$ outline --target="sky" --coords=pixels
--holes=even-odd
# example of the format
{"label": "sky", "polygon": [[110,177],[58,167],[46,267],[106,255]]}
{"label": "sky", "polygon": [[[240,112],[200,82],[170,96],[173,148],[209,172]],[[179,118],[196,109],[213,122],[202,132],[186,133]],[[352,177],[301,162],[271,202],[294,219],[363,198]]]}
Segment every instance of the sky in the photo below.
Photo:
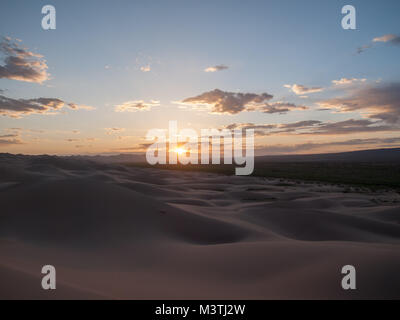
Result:
{"label": "sky", "polygon": [[[246,1],[223,0],[217,1],[168,0],[152,1],[37,1],[1,0],[0,9],[0,152],[35,154],[99,154],[146,151],[146,132],[154,128],[168,128],[169,120],[177,120],[179,128],[205,129],[209,128],[256,129],[256,154],[319,153],[400,146],[400,18],[400,2],[396,0],[373,1],[369,0],[355,1],[280,0]],[[356,30],[342,29],[342,6],[351,4],[356,10]],[[42,29],[42,7],[49,4],[56,8],[56,30]]]}

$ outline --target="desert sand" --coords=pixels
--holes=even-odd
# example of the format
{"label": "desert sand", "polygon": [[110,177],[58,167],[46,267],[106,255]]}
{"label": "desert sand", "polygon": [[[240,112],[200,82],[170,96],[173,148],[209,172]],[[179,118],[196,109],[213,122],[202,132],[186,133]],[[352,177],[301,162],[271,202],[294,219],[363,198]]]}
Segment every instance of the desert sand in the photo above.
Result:
{"label": "desert sand", "polygon": [[[400,195],[392,190],[374,191],[325,184],[250,177],[229,176],[197,172],[185,172],[131,167],[123,165],[100,163],[85,160],[41,156],[37,157],[2,155],[0,161],[0,299],[299,299],[341,299],[400,298]],[[57,272],[57,289],[46,291],[41,288],[41,267],[47,264],[55,265]],[[355,265],[357,272],[357,289],[344,291],[341,286],[341,267],[348,264]]]}

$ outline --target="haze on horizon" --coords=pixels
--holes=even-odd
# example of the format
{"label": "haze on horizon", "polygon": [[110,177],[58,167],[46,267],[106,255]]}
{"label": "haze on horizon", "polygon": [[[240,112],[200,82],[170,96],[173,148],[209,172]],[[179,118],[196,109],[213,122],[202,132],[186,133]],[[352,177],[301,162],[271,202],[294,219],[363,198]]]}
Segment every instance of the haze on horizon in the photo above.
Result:
{"label": "haze on horizon", "polygon": [[142,152],[146,149],[145,133],[152,128],[168,128],[168,120],[177,120],[179,128],[192,128],[199,132],[202,128],[256,129],[256,154],[278,154],[335,152],[400,146],[400,65],[398,61],[400,50],[400,3],[394,0],[378,1],[350,1],[357,11],[357,30],[342,30],[341,25],[341,9],[348,1],[234,1],[156,1],[148,2],[118,1],[51,1],[57,12],[57,29],[44,31],[41,27],[41,7],[49,3],[42,1],[5,1],[0,4],[0,152],[35,154],[80,154]]}

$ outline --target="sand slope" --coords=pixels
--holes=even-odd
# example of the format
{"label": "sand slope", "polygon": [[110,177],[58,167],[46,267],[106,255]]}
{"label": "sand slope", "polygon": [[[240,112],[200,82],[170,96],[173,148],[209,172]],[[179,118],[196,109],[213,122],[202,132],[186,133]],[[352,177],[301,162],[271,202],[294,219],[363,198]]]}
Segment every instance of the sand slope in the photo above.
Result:
{"label": "sand slope", "polygon": [[[323,298],[400,298],[400,195],[393,192],[350,192],[344,187],[246,177],[224,176],[202,173],[133,168],[117,165],[96,163],[83,159],[1,155],[0,160],[0,298],[79,299],[126,298],[145,299],[208,299]],[[357,290],[349,292],[341,288],[341,266],[352,263],[357,269]],[[48,292],[41,289],[41,266],[51,264],[57,268],[57,290]]]}

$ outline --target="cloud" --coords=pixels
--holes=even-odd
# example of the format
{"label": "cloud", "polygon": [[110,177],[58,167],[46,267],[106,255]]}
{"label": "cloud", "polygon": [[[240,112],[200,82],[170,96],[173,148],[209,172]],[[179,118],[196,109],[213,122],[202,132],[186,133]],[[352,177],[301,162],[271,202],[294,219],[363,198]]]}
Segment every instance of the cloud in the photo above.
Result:
{"label": "cloud", "polygon": [[113,127],[109,127],[111,128],[105,128],[103,129],[107,132],[105,133],[109,135],[116,133],[119,133],[125,131],[125,128]]}
{"label": "cloud", "polygon": [[29,82],[41,83],[49,79],[49,75],[47,72],[48,67],[42,55],[34,53],[25,48],[21,47],[17,42],[13,42],[11,38],[5,37],[0,43],[0,51],[4,56],[4,65],[0,65],[0,78],[10,79]]}
{"label": "cloud", "polygon": [[234,123],[223,127],[226,129],[232,130],[236,129],[240,129],[244,130],[249,129],[255,129],[267,130],[277,128],[278,125],[276,124],[259,124],[257,125],[253,123]]}
{"label": "cloud", "polygon": [[260,124],[246,123],[238,124],[236,123],[223,127],[229,129],[254,129],[256,135],[260,136],[277,135],[326,135],[337,135],[368,132],[379,132],[400,131],[400,127],[395,125],[384,124],[380,121],[372,121],[368,119],[349,119],[344,121],[332,122],[325,122],[318,120],[305,120],[291,123],[281,124]]}
{"label": "cloud", "polygon": [[92,145],[75,145],[75,148],[79,148],[92,147]]}
{"label": "cloud", "polygon": [[207,68],[203,70],[206,72],[213,72],[222,71],[228,69],[229,67],[225,65],[218,65],[211,67],[207,67]]}
{"label": "cloud", "polygon": [[131,147],[127,147],[115,148],[111,149],[112,151],[127,152],[146,152],[146,150],[153,144],[151,143],[140,143],[135,146]]}
{"label": "cloud", "polygon": [[[66,104],[63,100],[56,98],[48,98],[22,99],[15,99],[0,95],[0,115],[3,115],[11,117],[18,118],[23,115],[36,114],[50,114],[60,110]],[[76,104],[70,103],[69,105],[77,106]]]}
{"label": "cloud", "polygon": [[366,50],[372,47],[372,45],[370,44],[366,45],[364,45],[360,47],[357,48],[357,53],[360,54]]}
{"label": "cloud", "polygon": [[40,134],[45,133],[45,130],[32,129],[28,129],[17,127],[12,127],[10,128],[5,128],[4,131],[9,132],[10,132],[13,134],[20,134],[25,133],[32,134]]}
{"label": "cloud", "polygon": [[381,42],[385,43],[389,43],[393,45],[400,45],[400,37],[399,35],[391,34],[387,34],[385,35],[373,38],[371,44],[364,45],[358,48],[357,49],[357,53],[359,54],[372,47],[377,43]]}
{"label": "cloud", "polygon": [[219,114],[235,114],[239,113],[243,111],[253,111],[259,107],[263,105],[263,103],[273,98],[273,96],[267,93],[258,94],[250,93],[240,93],[228,92],[217,89],[203,93],[197,96],[184,99],[181,103],[185,105],[206,105],[211,107],[211,112]]}
{"label": "cloud", "polygon": [[150,72],[151,70],[151,66],[149,65],[145,65],[147,66],[141,66],[140,69],[142,72]]}
{"label": "cloud", "polygon": [[329,109],[337,109],[342,112],[362,111],[367,112],[369,118],[378,119],[382,120],[388,123],[395,123],[400,121],[400,83],[390,83],[388,84],[384,84],[373,87],[364,88],[351,92],[347,97],[330,99],[318,102],[321,107]]}
{"label": "cloud", "polygon": [[298,144],[288,145],[281,144],[273,145],[267,145],[255,147],[258,154],[264,153],[275,154],[296,153],[320,149],[325,149],[331,147],[345,146],[360,147],[367,145],[375,148],[380,147],[397,147],[400,143],[400,137],[392,137],[390,138],[380,138],[358,139],[353,139],[342,141],[337,141],[317,143],[310,142]]}
{"label": "cloud", "polygon": [[329,135],[348,134],[352,133],[371,132],[394,131],[399,131],[400,129],[399,127],[388,125],[383,125],[378,121],[373,121],[366,119],[349,119],[344,121],[334,122],[330,122],[322,123],[317,126],[313,127],[311,131],[303,132],[300,134],[308,134]]}
{"label": "cloud", "polygon": [[292,129],[301,128],[305,128],[312,127],[316,125],[320,125],[322,122],[318,120],[305,120],[296,122],[293,123],[281,124],[280,123],[279,128]]}
{"label": "cloud", "polygon": [[130,112],[143,111],[147,111],[151,110],[151,108],[156,106],[160,106],[160,102],[156,100],[151,100],[151,101],[147,103],[142,100],[137,100],[135,101],[128,101],[121,104],[115,106],[115,111],[118,112]]}
{"label": "cloud", "polygon": [[353,78],[342,78],[338,80],[332,80],[332,83],[336,86],[352,85],[353,84],[359,82],[365,82],[368,80],[364,78],[363,79]]}
{"label": "cloud", "polygon": [[80,105],[73,103],[68,103],[68,107],[71,109],[76,110],[87,110],[92,111],[90,110],[95,110],[95,107],[84,105]]}
{"label": "cloud", "polygon": [[323,122],[316,120],[303,120],[305,121],[300,121],[292,123],[280,124],[265,124],[243,123],[236,123],[225,126],[224,128],[231,130],[236,129],[240,129],[244,130],[249,129],[253,129],[256,135],[261,136],[271,135],[276,134],[289,133],[296,132],[297,129],[307,129],[314,126],[321,124]]}
{"label": "cloud", "polygon": [[322,87],[307,87],[303,85],[295,84],[291,85],[287,84],[283,86],[292,90],[294,93],[298,95],[302,95],[307,94],[320,92],[324,90]]}
{"label": "cloud", "polygon": [[[273,103],[268,103],[262,106],[255,109],[254,111],[260,111],[264,113],[270,113],[268,114],[277,113],[285,113],[294,110],[303,110],[308,109],[306,106],[298,105],[292,103],[280,102],[277,102]],[[250,109],[247,111],[251,111]]]}
{"label": "cloud", "polygon": [[0,148],[1,146],[5,146],[14,145],[23,144],[18,134],[7,134],[3,135],[0,135]]}
{"label": "cloud", "polygon": [[0,114],[9,116],[14,117],[18,117],[22,115],[26,115],[34,113],[38,113],[43,114],[48,113],[51,111],[55,111],[59,110],[64,106],[64,102],[62,100],[55,98],[48,98],[26,99],[14,99],[10,98],[0,95]]}
{"label": "cloud", "polygon": [[9,138],[18,137],[18,135],[16,134],[6,134],[4,135],[0,135],[0,139]]}
{"label": "cloud", "polygon": [[393,34],[387,34],[382,36],[374,38],[373,41],[374,42],[384,42],[384,43],[388,42],[392,44],[399,45],[400,45],[400,36]]}

